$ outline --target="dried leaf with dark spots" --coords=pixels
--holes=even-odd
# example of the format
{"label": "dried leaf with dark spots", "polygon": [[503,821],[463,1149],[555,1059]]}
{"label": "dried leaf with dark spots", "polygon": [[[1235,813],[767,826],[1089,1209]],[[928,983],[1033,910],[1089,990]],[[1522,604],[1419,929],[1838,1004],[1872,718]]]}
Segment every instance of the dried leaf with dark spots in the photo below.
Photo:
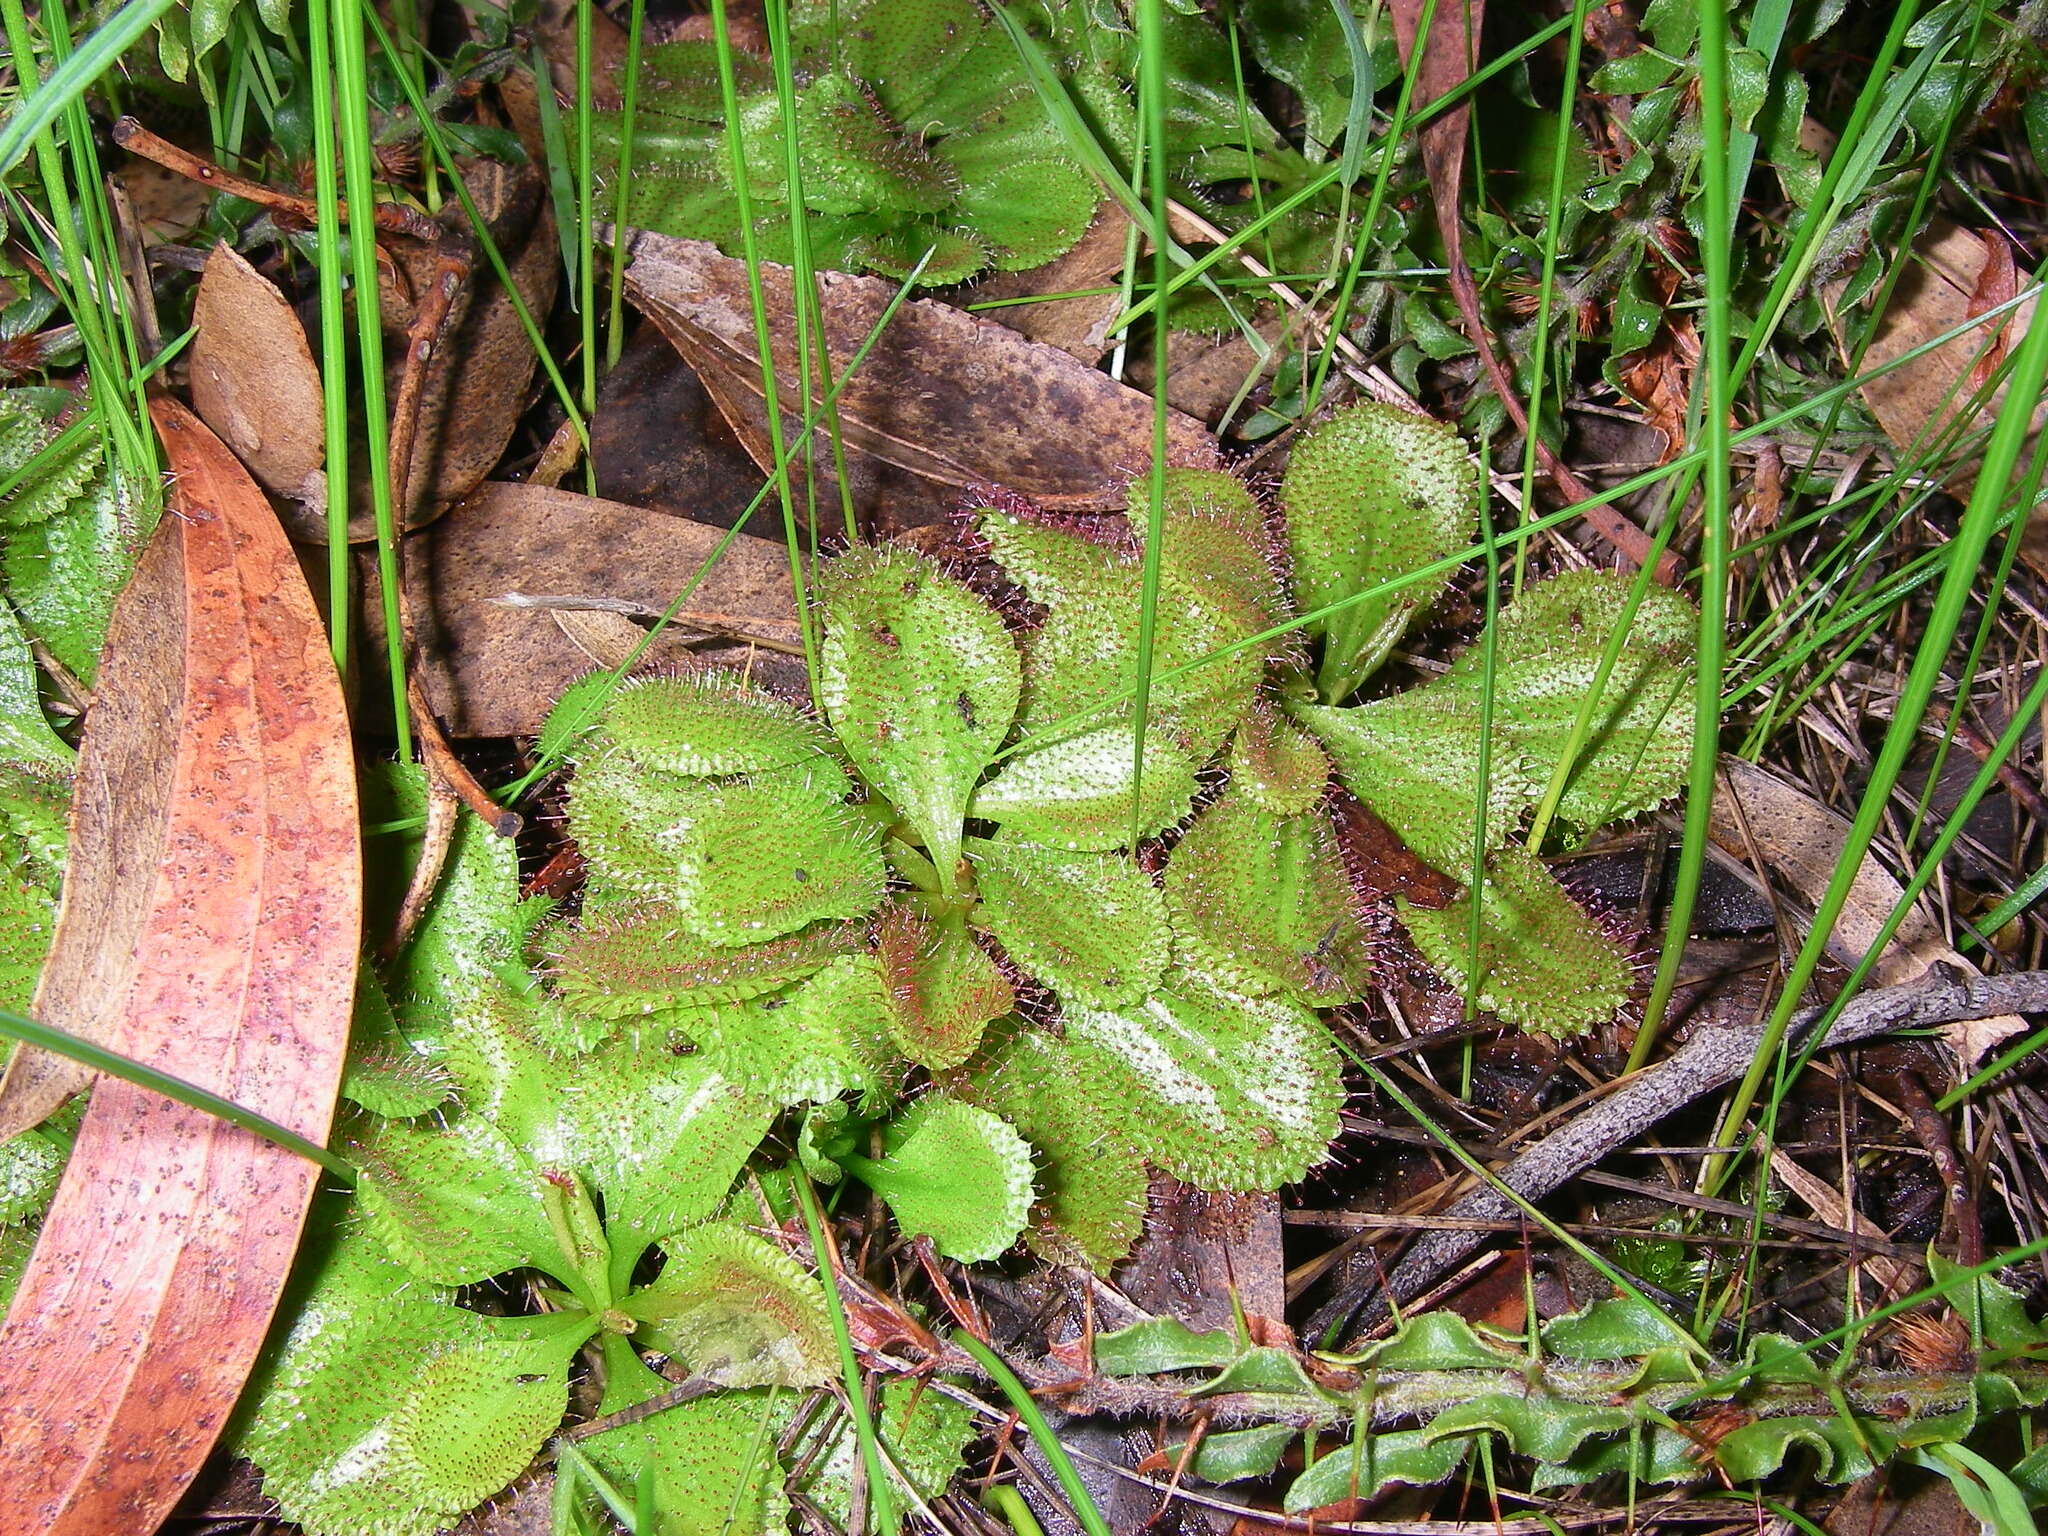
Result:
{"label": "dried leaf with dark spots", "polygon": [[[318,616],[286,540],[258,489],[219,441],[182,407],[160,400],[153,408],[173,472],[173,502],[113,617],[102,681],[81,749],[69,871],[54,951],[36,1000],[42,1018],[248,1106],[311,1139],[324,1137],[337,1095],[350,1019],[362,913],[359,832],[348,722]],[[268,1141],[116,1079],[96,1088],[65,1175],[0,1335],[0,1530],[61,1533],[152,1530],[198,1470],[242,1387],[287,1276],[318,1169]]]}

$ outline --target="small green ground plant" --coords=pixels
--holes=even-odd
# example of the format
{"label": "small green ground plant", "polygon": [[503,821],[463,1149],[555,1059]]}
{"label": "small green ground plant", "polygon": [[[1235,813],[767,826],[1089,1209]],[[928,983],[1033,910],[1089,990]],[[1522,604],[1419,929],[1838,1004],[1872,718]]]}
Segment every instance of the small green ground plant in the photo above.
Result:
{"label": "small green ground plant", "polygon": [[[1107,1270],[1137,1237],[1151,1167],[1209,1189],[1277,1189],[1325,1159],[1339,1131],[1343,1057],[1321,1011],[1365,996],[1386,904],[1348,864],[1333,802],[1354,793],[1461,885],[1475,844],[1465,757],[1479,751],[1461,670],[1386,700],[1350,701],[1435,596],[1385,579],[1464,548],[1476,513],[1456,437],[1399,411],[1359,406],[1303,443],[1274,514],[1227,474],[1168,473],[1161,608],[1141,754],[1134,706],[1143,542],[1123,518],[1055,519],[999,492],[971,511],[954,568],[897,546],[851,550],[820,572],[822,717],[716,675],[593,678],[558,705],[544,743],[574,761],[567,824],[589,867],[575,910],[519,896],[510,846],[467,835],[418,935],[362,1001],[347,1149],[361,1181],[307,1264],[291,1326],[248,1410],[239,1441],[288,1515],[322,1536],[423,1534],[506,1486],[562,1428],[580,1359],[601,1361],[600,1427],[563,1456],[667,1532],[782,1530],[791,1494],[831,1508],[856,1449],[847,1420],[799,1412],[841,1370],[818,1282],[778,1236],[796,1229],[796,1180],[873,1190],[902,1230],[963,1263],[997,1259],[1023,1237],[1052,1258]],[[1683,603],[1639,611],[1581,732],[1566,729],[1630,595],[1625,579],[1578,573],[1530,589],[1492,635],[1496,777],[1476,907],[1443,909],[1478,993],[1527,1027],[1568,1034],[1614,1015],[1632,982],[1627,953],[1560,889],[1514,832],[1576,738],[1561,814],[1589,826],[1661,799],[1684,757],[1667,717],[1685,682]],[[972,1431],[967,1407],[906,1379],[883,1392],[880,1429],[902,1507],[943,1490]],[[389,816],[419,809],[417,782],[388,775]],[[1426,953],[1429,917],[1393,909]],[[630,1417],[685,1380],[690,1400]]]}

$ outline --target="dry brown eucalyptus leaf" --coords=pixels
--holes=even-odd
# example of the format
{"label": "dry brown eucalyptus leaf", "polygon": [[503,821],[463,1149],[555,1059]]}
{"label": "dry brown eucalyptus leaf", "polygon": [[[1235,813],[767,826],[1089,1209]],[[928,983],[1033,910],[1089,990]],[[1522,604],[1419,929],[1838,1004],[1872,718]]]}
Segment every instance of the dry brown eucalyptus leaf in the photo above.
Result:
{"label": "dry brown eucalyptus leaf", "polygon": [[[2013,285],[1996,294],[2002,267],[1984,236],[1938,218],[1919,239],[1863,360],[1865,372],[1888,363],[1991,308],[2018,291],[2012,272],[2002,273]],[[1902,452],[1934,441],[1953,421],[1980,381],[1970,377],[1981,361],[1994,357],[2005,339],[2017,338],[2029,324],[2033,306],[2030,300],[1999,319],[1977,327],[1886,373],[1868,380],[1862,387],[1863,398],[1891,442]],[[1846,354],[1867,322],[1861,311],[1843,314],[1837,308],[1847,284],[1838,281],[1825,290],[1829,317]],[[1972,428],[1988,427],[2005,397],[2002,388],[1971,419]],[[1957,480],[1966,486],[1976,463],[1975,457],[1957,466]]]}
{"label": "dry brown eucalyptus leaf", "polygon": [[[932,521],[949,509],[963,487],[993,481],[1051,508],[1088,511],[1122,506],[1128,481],[1151,460],[1152,402],[1054,348],[933,300],[905,302],[840,396],[838,414],[848,455],[915,477],[919,494],[902,494],[882,521],[897,527]],[[765,401],[756,351],[746,263],[721,255],[713,245],[643,233],[633,236],[627,290],[690,362],[757,460],[763,456]],[[830,374],[839,379],[895,295],[897,285],[871,278],[825,272],[819,279]],[[799,381],[789,269],[764,263],[761,270],[786,430],[794,435]],[[1217,464],[1215,439],[1197,422],[1176,412],[1169,420],[1168,457],[1171,463],[1207,467]],[[818,434],[820,465],[831,463],[829,439]],[[821,491],[828,506],[837,491]]]}
{"label": "dry brown eucalyptus leaf", "polygon": [[299,318],[277,287],[223,241],[209,255],[194,303],[195,334],[191,354],[191,398],[197,413],[267,489],[297,505],[285,514],[293,536],[312,543],[325,537],[325,436],[321,376]]}
{"label": "dry brown eucalyptus leaf", "polygon": [[[325,1137],[338,1090],[352,1007],[362,903],[358,816],[348,721],[318,615],[274,514],[237,460],[183,407],[162,399],[151,406],[172,470],[171,503],[115,611],[79,762],[70,859],[53,951],[36,994],[39,1017],[221,1095],[315,1140]],[[153,1531],[199,1469],[243,1386],[286,1280],[319,1168],[267,1140],[116,1078],[97,1084],[61,1184],[0,1334],[0,1531],[76,1536]]]}
{"label": "dry brown eucalyptus leaf", "polygon": [[[549,606],[507,606],[509,593],[532,599],[569,598],[587,608],[596,599],[632,614],[659,614],[687,586],[723,535],[722,530],[619,503],[531,485],[490,482],[415,537],[424,543],[416,558],[425,576],[417,601],[427,697],[452,737],[533,735],[563,689],[593,669],[592,656],[566,633]],[[742,535],[706,576],[690,602],[690,618],[662,633],[646,656],[649,664],[674,666],[707,661],[751,666],[756,679],[803,694],[802,667],[782,653],[732,638],[734,629],[759,634],[781,647],[798,639],[785,548],[777,543]],[[379,611],[374,566],[364,560],[366,619]]]}
{"label": "dry brown eucalyptus leaf", "polygon": [[[468,284],[457,298],[427,373],[408,499],[407,526],[418,526],[475,489],[498,464],[525,410],[537,358],[514,305],[480,252]],[[484,216],[517,290],[537,323],[543,323],[554,301],[559,277],[559,253],[553,217],[540,172],[532,168],[479,161],[465,168],[464,179]],[[446,221],[462,218],[459,202],[451,202]],[[358,533],[352,516],[351,538],[370,536]],[[387,325],[406,317],[386,316]]]}
{"label": "dry brown eucalyptus leaf", "polygon": [[[1712,837],[1744,868],[1755,858],[1789,885],[1812,909],[1824,897],[1851,830],[1849,821],[1776,774],[1738,758],[1724,758],[1712,812]],[[1828,954],[1845,966],[1855,967],[1869,951],[1903,892],[1903,886],[1874,858],[1866,855],[1827,943]],[[1914,981],[1939,962],[1975,975],[1975,967],[1949,946],[1937,922],[1918,904],[1910,909],[1873,968],[1871,981],[1879,987]],[[1945,1032],[1968,1070],[1989,1044],[2025,1027],[2017,1018],[2004,1017],[1952,1026]]]}

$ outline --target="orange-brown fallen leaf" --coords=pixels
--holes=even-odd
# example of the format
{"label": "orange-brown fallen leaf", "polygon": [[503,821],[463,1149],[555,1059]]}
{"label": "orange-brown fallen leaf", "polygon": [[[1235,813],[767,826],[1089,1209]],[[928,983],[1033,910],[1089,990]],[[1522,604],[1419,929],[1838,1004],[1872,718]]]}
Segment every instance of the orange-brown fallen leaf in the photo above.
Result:
{"label": "orange-brown fallen leaf", "polygon": [[[70,865],[53,953],[36,1001],[43,1018],[230,1098],[316,1141],[328,1129],[345,1051],[360,933],[361,885],[357,802],[347,723],[320,621],[286,540],[263,496],[226,449],[184,408],[162,400],[152,408],[174,473],[171,506],[112,618],[100,690],[82,742]],[[249,1372],[288,1274],[318,1169],[267,1141],[116,1079],[97,1085],[68,1168],[0,1334],[0,1532],[83,1536],[152,1531],[201,1466]]]}

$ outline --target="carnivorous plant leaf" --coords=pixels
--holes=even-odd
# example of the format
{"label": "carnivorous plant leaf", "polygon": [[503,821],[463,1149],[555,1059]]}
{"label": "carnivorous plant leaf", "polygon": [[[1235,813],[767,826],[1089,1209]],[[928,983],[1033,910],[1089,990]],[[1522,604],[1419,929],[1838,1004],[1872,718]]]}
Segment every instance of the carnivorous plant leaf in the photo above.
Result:
{"label": "carnivorous plant leaf", "polygon": [[314,1536],[426,1536],[507,1485],[524,1469],[567,1410],[569,1362],[597,1325],[577,1312],[525,1318],[488,1317],[462,1309],[383,1254],[374,1237],[345,1230],[315,1263],[291,1329],[253,1389],[239,1448],[263,1471],[265,1491]]}
{"label": "carnivorous plant leaf", "polygon": [[1067,1046],[1091,1081],[1099,1121],[1161,1168],[1190,1183],[1209,1189],[1270,1189],[1300,1177],[1322,1158],[1336,1134],[1343,1095],[1340,1065],[1326,1029],[1311,1010],[1284,998],[1250,998],[1194,971],[1182,971],[1137,1004],[1108,1009],[1069,1003],[1063,1013]]}
{"label": "carnivorous plant leaf", "polygon": [[977,915],[1019,965],[1069,1000],[1110,1007],[1137,1002],[1160,981],[1168,959],[1167,909],[1158,889],[1128,858],[1109,853],[1067,852],[1013,839],[972,839],[968,845],[982,899]]}
{"label": "carnivorous plant leaf", "polygon": [[922,557],[903,550],[863,550],[840,557],[821,585],[827,625],[820,658],[820,696],[843,746],[866,780],[902,812],[928,851],[946,889],[954,878],[969,795],[1008,733],[1017,709],[1022,678],[1016,648],[997,616],[968,588]]}
{"label": "carnivorous plant leaf", "polygon": [[[1548,1035],[1571,1036],[1614,1016],[1627,1000],[1635,979],[1629,957],[1566,892],[1542,864],[1521,848],[1507,847],[1492,855],[1480,897],[1482,903],[1476,1002],[1506,1021]],[[1399,903],[1399,917],[1424,959],[1456,987],[1467,985],[1470,891],[1439,911]]]}
{"label": "carnivorous plant leaf", "polygon": [[929,1069],[944,1070],[957,1066],[972,1055],[988,1022],[1009,1013],[1016,1003],[1014,988],[956,915],[932,923],[906,902],[888,908],[876,928],[876,950],[887,977],[892,1039],[900,1053]]}
{"label": "carnivorous plant leaf", "polygon": [[820,1386],[836,1376],[837,1356],[818,1280],[781,1249],[735,1223],[720,1221],[693,1228],[667,1243],[667,1262],[657,1279],[628,1297],[623,1310],[641,1324],[635,1340],[677,1358],[694,1375],[728,1388]]}
{"label": "carnivorous plant leaf", "polygon": [[1317,812],[1294,815],[1275,814],[1233,789],[1205,809],[1175,847],[1166,869],[1164,892],[1177,944],[1201,958],[1202,967],[1255,995],[1280,994],[1326,1007],[1357,999],[1370,982],[1371,960],[1367,935],[1355,912],[1335,833],[1327,817]]}
{"label": "carnivorous plant leaf", "polygon": [[[1496,726],[1530,764],[1541,786],[1565,752],[1582,702],[1590,693],[1608,637],[1625,625],[1626,636],[1558,805],[1564,820],[1588,828],[1630,818],[1669,799],[1682,784],[1692,752],[1692,724],[1686,707],[1698,614],[1680,595],[1652,583],[1632,616],[1627,612],[1628,582],[1610,573],[1589,570],[1565,573],[1531,586],[1499,615],[1494,679]],[[1485,682],[1478,646],[1464,652],[1444,677],[1421,692],[1434,697],[1457,693],[1476,701]]]}
{"label": "carnivorous plant leaf", "polygon": [[841,1159],[888,1202],[900,1228],[908,1233],[930,1235],[941,1253],[962,1263],[996,1258],[1017,1240],[1029,1213],[1034,1183],[1030,1149],[1014,1128],[994,1114],[956,1099],[928,1098],[920,1101],[889,1129],[883,1157],[877,1161],[849,1155]]}
{"label": "carnivorous plant leaf", "polygon": [[1140,1234],[1147,1201],[1148,1175],[1143,1156],[1098,1115],[1094,1106],[1104,1097],[1061,1039],[1036,1029],[1014,1028],[1006,1031],[976,1068],[968,1093],[1017,1127],[1038,1154],[1037,1201],[1028,1235],[1034,1247],[1059,1262],[1077,1262],[1104,1275],[1128,1253]]}
{"label": "carnivorous plant leaf", "polygon": [[[1304,613],[1337,602],[1450,555],[1471,542],[1476,532],[1476,499],[1463,445],[1452,429],[1385,403],[1355,404],[1302,438],[1295,446],[1282,487],[1296,604]],[[1417,616],[1443,591],[1450,578],[1448,572],[1363,601],[1310,626],[1324,644],[1315,682],[1322,701],[1335,704],[1350,695],[1379,665]]]}

